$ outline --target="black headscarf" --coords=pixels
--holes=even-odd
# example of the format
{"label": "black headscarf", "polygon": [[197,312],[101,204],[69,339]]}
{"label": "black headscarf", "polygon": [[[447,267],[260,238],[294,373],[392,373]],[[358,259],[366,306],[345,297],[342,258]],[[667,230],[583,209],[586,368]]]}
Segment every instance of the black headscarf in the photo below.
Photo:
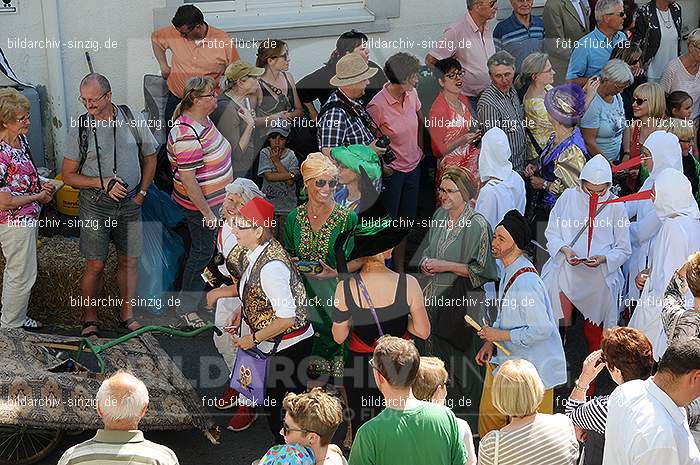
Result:
{"label": "black headscarf", "polygon": [[506,213],[503,219],[498,226],[503,226],[509,233],[513,239],[517,247],[522,250],[528,250],[530,246],[530,228],[529,224],[523,215],[517,210],[513,209]]}

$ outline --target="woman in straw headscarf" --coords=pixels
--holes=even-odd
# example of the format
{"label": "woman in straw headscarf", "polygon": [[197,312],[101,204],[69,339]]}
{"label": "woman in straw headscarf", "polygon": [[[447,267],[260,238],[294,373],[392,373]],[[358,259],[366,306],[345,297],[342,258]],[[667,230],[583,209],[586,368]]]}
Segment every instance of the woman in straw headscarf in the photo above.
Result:
{"label": "woman in straw headscarf", "polygon": [[472,430],[476,430],[482,385],[483,373],[474,361],[481,344],[478,337],[465,323],[463,318],[466,313],[480,323],[484,314],[484,283],[498,280],[498,272],[491,250],[492,230],[485,218],[470,207],[469,203],[475,192],[474,181],[469,172],[457,167],[449,167],[444,172],[438,189],[441,205],[433,215],[427,241],[420,267],[423,273],[430,278],[424,290],[432,334],[426,343],[419,344],[421,354],[438,357],[445,361],[453,380],[448,388],[448,397],[454,406],[454,413],[468,421]]}
{"label": "woman in straw headscarf", "polygon": [[[329,158],[320,153],[311,153],[301,165],[301,172],[305,188],[308,192],[308,202],[294,209],[287,218],[284,237],[284,246],[294,259],[303,262],[312,262],[311,270],[301,269],[308,299],[309,317],[316,331],[312,353],[314,357],[310,367],[310,373],[313,378],[319,376],[342,379],[344,366],[345,345],[336,344],[331,333],[334,295],[338,280],[334,247],[339,235],[354,228],[358,220],[355,212],[336,204],[333,193],[338,183],[338,169]],[[350,252],[352,245],[351,241],[347,246],[346,255]]]}

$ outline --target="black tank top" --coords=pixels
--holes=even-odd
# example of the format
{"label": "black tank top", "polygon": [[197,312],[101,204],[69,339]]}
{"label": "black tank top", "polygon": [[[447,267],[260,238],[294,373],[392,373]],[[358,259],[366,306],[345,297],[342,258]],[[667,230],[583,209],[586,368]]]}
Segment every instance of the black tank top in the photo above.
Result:
{"label": "black tank top", "polygon": [[[371,347],[380,336],[377,325],[355,278],[343,282],[345,301],[352,320],[352,331],[361,341]],[[407,300],[407,278],[403,272],[399,277],[394,301],[390,306],[375,308],[380,324],[385,335],[390,335],[402,338],[406,333],[408,328],[408,318],[410,310]],[[350,289],[350,281],[354,282],[362,307],[357,306]]]}

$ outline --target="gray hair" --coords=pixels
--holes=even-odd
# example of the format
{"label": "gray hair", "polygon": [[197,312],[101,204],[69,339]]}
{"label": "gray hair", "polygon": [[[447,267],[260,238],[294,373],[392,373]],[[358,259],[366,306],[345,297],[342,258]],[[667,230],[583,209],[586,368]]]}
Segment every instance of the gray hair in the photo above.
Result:
{"label": "gray hair", "polygon": [[521,71],[516,80],[515,85],[516,88],[521,88],[525,85],[529,85],[533,78],[533,74],[538,74],[543,72],[546,64],[549,59],[549,54],[536,52],[527,56],[522,62],[521,67]]}
{"label": "gray hair", "polygon": [[128,420],[139,420],[142,412],[149,402],[149,396],[148,391],[144,383],[129,372],[120,370],[116,373],[102,382],[96,396],[96,401],[103,418],[111,421]]}
{"label": "gray hair", "polygon": [[479,3],[484,0],[466,0],[467,8],[469,10],[470,10]]}
{"label": "gray hair", "polygon": [[624,61],[617,59],[611,59],[604,67],[601,74],[602,78],[614,83],[631,85],[634,81],[634,76],[629,66]]}
{"label": "gray hair", "polygon": [[108,80],[105,76],[98,73],[90,73],[82,79],[79,87],[81,88],[89,84],[94,84],[98,85],[102,93],[106,93],[111,91],[111,86]]}
{"label": "gray hair", "polygon": [[689,34],[687,40],[689,45],[691,43],[696,46],[696,48],[700,49],[700,28],[696,28]]}
{"label": "gray hair", "polygon": [[250,179],[238,177],[232,183],[228,184],[225,189],[227,194],[237,194],[241,196],[245,204],[256,197],[266,198],[265,194],[261,192],[257,185]]}
{"label": "gray hair", "polygon": [[503,50],[495,53],[490,57],[487,62],[487,66],[490,72],[491,67],[499,65],[509,66],[515,69],[515,59],[508,51]]}
{"label": "gray hair", "polygon": [[613,12],[614,8],[619,5],[624,7],[623,0],[600,0],[596,3],[595,10],[595,18],[598,23],[602,22],[604,16]]}

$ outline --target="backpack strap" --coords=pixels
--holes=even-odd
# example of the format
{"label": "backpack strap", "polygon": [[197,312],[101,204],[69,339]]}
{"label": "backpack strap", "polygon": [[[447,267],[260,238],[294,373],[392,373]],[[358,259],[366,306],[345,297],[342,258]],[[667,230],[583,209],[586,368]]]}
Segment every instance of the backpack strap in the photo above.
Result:
{"label": "backpack strap", "polygon": [[137,144],[138,150],[139,164],[142,170],[143,167],[143,160],[144,156],[143,151],[143,142],[137,129],[135,123],[135,119],[133,114],[130,108],[126,105],[118,105],[118,107],[124,114],[128,123],[129,129]]}
{"label": "backpack strap", "polygon": [[506,295],[512,285],[519,276],[525,273],[530,272],[537,274],[537,270],[532,267],[523,267],[518,270],[513,274],[509,280],[506,285],[502,296],[502,300],[505,300]]}
{"label": "backpack strap", "polygon": [[88,141],[89,134],[88,133],[88,113],[85,113],[79,116],[78,135],[79,157],[79,166],[77,172],[78,174],[82,174],[82,169],[85,163],[87,157],[88,147],[89,142]]}

